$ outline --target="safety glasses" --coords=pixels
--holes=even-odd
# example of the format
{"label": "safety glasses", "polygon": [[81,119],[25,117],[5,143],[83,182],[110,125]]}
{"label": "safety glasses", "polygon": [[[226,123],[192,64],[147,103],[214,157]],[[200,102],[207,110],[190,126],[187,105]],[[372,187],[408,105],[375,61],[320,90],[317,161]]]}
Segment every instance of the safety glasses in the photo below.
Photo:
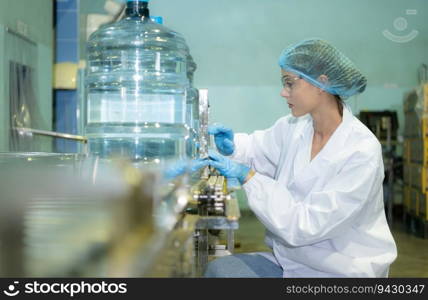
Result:
{"label": "safety glasses", "polygon": [[291,92],[297,80],[301,79],[301,77],[293,77],[286,75],[285,75],[281,77],[281,81],[283,88],[287,90],[287,92]]}

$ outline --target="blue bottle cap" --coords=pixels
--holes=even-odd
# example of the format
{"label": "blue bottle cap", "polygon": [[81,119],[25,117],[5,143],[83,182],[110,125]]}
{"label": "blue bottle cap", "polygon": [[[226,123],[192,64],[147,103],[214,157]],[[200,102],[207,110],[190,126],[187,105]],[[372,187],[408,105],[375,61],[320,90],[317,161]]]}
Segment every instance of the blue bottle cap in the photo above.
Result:
{"label": "blue bottle cap", "polygon": [[155,17],[151,17],[151,20],[156,23],[161,24],[163,24],[163,18],[159,16],[153,16]]}

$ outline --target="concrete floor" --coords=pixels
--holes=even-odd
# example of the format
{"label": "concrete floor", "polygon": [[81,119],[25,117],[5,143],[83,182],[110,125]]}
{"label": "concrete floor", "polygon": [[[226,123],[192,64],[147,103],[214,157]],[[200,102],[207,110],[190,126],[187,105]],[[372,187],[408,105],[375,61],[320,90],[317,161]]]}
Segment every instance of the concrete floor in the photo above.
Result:
{"label": "concrete floor", "polygon": [[[391,265],[389,277],[428,277],[428,239],[423,239],[410,235],[405,232],[403,224],[397,222],[393,226],[392,232],[398,247],[398,256],[395,262]],[[250,211],[242,211],[242,216],[240,220],[240,229],[235,234],[236,246],[235,253],[239,253],[265,251],[271,250],[264,245],[264,227]]]}

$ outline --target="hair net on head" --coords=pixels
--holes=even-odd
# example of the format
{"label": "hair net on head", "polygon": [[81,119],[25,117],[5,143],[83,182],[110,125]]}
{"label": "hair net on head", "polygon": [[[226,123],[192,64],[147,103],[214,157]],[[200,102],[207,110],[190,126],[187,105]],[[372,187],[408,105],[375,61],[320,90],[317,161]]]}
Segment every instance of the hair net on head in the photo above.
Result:
{"label": "hair net on head", "polygon": [[[282,53],[279,60],[279,65],[283,70],[292,72],[301,76],[312,84],[334,95],[337,95],[344,99],[364,91],[366,86],[367,80],[356,67],[351,60],[327,42],[320,39],[309,39],[287,47]],[[318,80],[320,75],[326,75],[329,81],[324,83]]]}

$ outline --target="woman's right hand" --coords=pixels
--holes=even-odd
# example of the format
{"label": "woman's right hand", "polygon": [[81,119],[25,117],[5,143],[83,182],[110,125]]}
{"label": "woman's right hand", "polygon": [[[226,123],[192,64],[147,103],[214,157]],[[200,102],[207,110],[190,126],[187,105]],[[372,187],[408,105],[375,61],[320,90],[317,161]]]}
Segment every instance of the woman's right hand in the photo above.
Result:
{"label": "woman's right hand", "polygon": [[234,151],[235,150],[235,146],[233,141],[234,137],[233,131],[230,129],[220,124],[214,124],[210,126],[209,125],[208,132],[209,134],[214,136],[216,146],[219,152],[223,155],[227,156],[231,155]]}

